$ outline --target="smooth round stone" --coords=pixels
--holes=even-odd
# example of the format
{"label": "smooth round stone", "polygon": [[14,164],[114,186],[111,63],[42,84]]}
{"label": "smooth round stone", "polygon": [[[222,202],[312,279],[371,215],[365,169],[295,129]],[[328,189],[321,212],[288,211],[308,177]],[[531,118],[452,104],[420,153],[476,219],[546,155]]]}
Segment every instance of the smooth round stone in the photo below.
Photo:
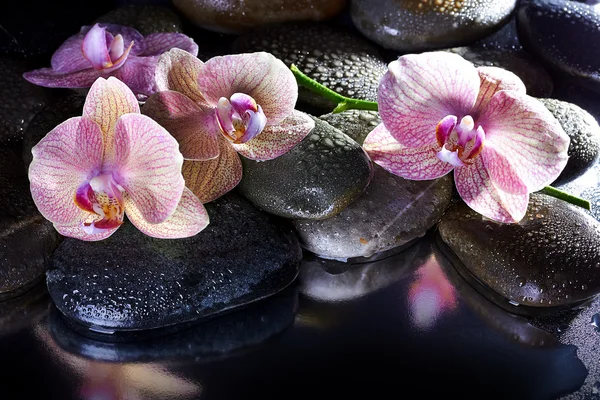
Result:
{"label": "smooth round stone", "polygon": [[[342,95],[353,98],[371,101],[376,101],[379,81],[387,70],[387,66],[374,46],[360,37],[346,30],[315,23],[276,25],[255,31],[241,37],[234,43],[234,50],[241,53],[246,52],[263,51],[270,52],[289,66],[294,64],[304,73],[311,78]],[[336,105],[300,86],[299,95],[299,102],[330,110]]]}
{"label": "smooth round stone", "polygon": [[541,194],[532,194],[526,215],[521,222],[514,224],[503,224],[494,222],[478,214],[463,203],[458,203],[450,207],[438,226],[440,237],[458,258],[470,276],[512,304],[542,309],[547,308],[571,307],[591,298],[600,292],[600,223],[579,209],[563,201]]}
{"label": "smooth round stone", "polygon": [[268,212],[282,217],[298,219],[322,219],[331,217],[341,211],[359,197],[371,180],[373,168],[370,159],[361,146],[342,132],[316,117],[315,128],[297,145],[285,154],[272,160],[257,162],[242,157],[243,176],[238,188],[241,193],[258,207]]}
{"label": "smooth round stone", "polygon": [[64,97],[56,100],[47,105],[32,118],[25,131],[23,141],[22,150],[24,163],[27,170],[33,158],[31,150],[44,136],[61,123],[72,117],[81,116],[85,97],[72,93]]}
{"label": "smooth round stone", "polygon": [[595,118],[598,123],[600,123],[600,93],[587,89],[572,82],[572,80],[562,79],[555,81],[554,91],[551,97],[564,101],[575,104],[590,113]]}
{"label": "smooth round stone", "polygon": [[358,257],[370,257],[378,253],[402,246],[422,236],[439,221],[451,202],[453,182],[450,175],[431,181],[411,181],[394,175],[376,165],[374,176],[364,193],[356,200],[338,214],[330,218],[322,220],[298,220],[293,222],[304,248],[321,257],[333,259],[346,259]]}
{"label": "smooth round stone", "polygon": [[365,110],[357,110],[353,109],[338,113],[331,113],[320,116],[319,118],[327,122],[331,125],[343,132],[358,143],[362,145],[367,135],[382,122],[378,112]]}
{"label": "smooth round stone", "polygon": [[489,35],[500,27],[508,19],[516,4],[516,0],[427,0],[423,1],[407,0],[351,0],[351,17],[357,28],[367,37],[386,48],[409,52],[465,45]]}
{"label": "smooth round stone", "polygon": [[18,60],[5,57],[0,57],[0,68],[3,72],[0,75],[0,96],[2,100],[0,103],[0,145],[15,144],[19,143],[23,138],[24,131],[30,121],[34,116],[47,102],[47,98],[43,89],[26,81],[22,76],[23,73],[31,69],[30,64]]}
{"label": "smooth round stone", "polygon": [[522,50],[522,46],[519,40],[518,36],[516,19],[513,15],[507,23],[500,29],[492,34],[485,37],[477,41],[470,46],[489,50]]}
{"label": "smooth round stone", "polygon": [[593,166],[598,159],[600,152],[600,127],[594,117],[577,105],[550,98],[539,99],[551,112],[557,119],[570,138],[570,143],[568,152],[569,158],[568,163],[553,185],[560,185],[570,181],[582,175]]}
{"label": "smooth round stone", "polygon": [[48,290],[55,304],[65,316],[98,332],[145,330],[159,328],[206,319],[277,293],[292,282],[297,275],[302,255],[301,248],[296,237],[289,228],[275,222],[270,216],[258,210],[237,194],[231,193],[206,205],[211,221],[210,225],[199,234],[190,238],[174,240],[162,240],[149,237],[141,233],[128,221],[109,238],[98,242],[86,242],[74,239],[66,239],[54,254],[47,276]]}
{"label": "smooth round stone", "polygon": [[532,54],[541,62],[574,77],[579,84],[600,91],[600,58],[595,50],[600,48],[600,12],[588,5],[564,0],[532,0],[521,3],[517,14],[518,30],[521,41],[526,50]]}
{"label": "smooth round stone", "polygon": [[3,206],[0,215],[0,300],[17,296],[30,288],[42,279],[50,257],[52,253],[59,243],[60,236],[53,227],[38,211],[31,196],[27,174],[21,158],[20,150],[16,150],[8,148],[0,148],[0,197],[0,201]]}
{"label": "smooth round stone", "polygon": [[40,280],[35,286],[21,295],[8,299],[0,301],[0,337],[13,335],[36,324],[41,318],[47,314],[48,308],[51,303],[46,289],[46,285]]}
{"label": "smooth round stone", "polygon": [[510,71],[517,75],[525,84],[528,95],[536,97],[547,97],[551,95],[553,90],[553,82],[550,75],[541,64],[535,61],[531,55],[521,50],[500,50],[472,47],[460,47],[451,49],[450,51],[460,55],[467,60],[473,63],[476,67],[485,66],[490,66],[502,68]]}
{"label": "smooth round stone", "polygon": [[203,28],[225,33],[240,33],[264,25],[282,22],[303,21],[320,21],[336,15],[346,7],[346,0],[274,0],[270,1],[254,0],[173,0],[173,4],[193,23]]}
{"label": "smooth round stone", "polygon": [[130,4],[111,11],[96,19],[96,22],[103,22],[133,27],[143,35],[160,32],[182,32],[181,21],[179,17],[171,10],[165,7],[154,5],[142,5]]}

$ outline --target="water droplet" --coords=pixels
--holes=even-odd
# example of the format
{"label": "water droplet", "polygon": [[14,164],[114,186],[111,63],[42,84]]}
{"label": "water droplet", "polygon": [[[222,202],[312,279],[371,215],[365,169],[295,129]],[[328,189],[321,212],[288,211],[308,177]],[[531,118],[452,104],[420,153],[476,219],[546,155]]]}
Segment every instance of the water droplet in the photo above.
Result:
{"label": "water droplet", "polygon": [[591,318],[590,324],[594,327],[597,332],[600,332],[600,313],[595,313]]}

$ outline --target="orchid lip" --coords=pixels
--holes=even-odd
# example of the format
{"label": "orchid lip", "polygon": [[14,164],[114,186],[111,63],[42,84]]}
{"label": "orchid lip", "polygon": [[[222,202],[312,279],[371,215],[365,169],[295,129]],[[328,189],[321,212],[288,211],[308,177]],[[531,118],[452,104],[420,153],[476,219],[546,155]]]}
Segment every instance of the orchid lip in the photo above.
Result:
{"label": "orchid lip", "polygon": [[77,206],[83,210],[100,217],[100,219],[89,222],[85,222],[82,227],[86,233],[90,234],[99,233],[101,230],[114,229],[121,225],[124,219],[124,212],[123,189],[119,184],[115,182],[111,173],[101,173],[84,183],[77,189],[74,201]]}
{"label": "orchid lip", "polygon": [[235,93],[229,99],[222,97],[219,99],[216,110],[216,117],[218,125],[225,138],[236,144],[245,143],[255,137],[262,132],[267,123],[267,119],[260,105],[258,105],[252,97],[242,93]]}
{"label": "orchid lip", "polygon": [[123,37],[120,33],[114,37],[103,27],[95,24],[88,32],[85,36],[82,45],[83,56],[88,60],[94,69],[109,72],[113,71],[121,67],[129,55],[134,43],[132,40],[127,49],[125,49]]}
{"label": "orchid lip", "polygon": [[464,116],[457,125],[458,119],[455,115],[448,115],[439,122],[436,127],[436,138],[442,149],[436,154],[440,160],[447,162],[456,167],[464,166],[466,164],[471,164],[476,157],[480,154],[483,148],[485,140],[485,133],[482,126],[477,126],[473,118],[469,115]]}

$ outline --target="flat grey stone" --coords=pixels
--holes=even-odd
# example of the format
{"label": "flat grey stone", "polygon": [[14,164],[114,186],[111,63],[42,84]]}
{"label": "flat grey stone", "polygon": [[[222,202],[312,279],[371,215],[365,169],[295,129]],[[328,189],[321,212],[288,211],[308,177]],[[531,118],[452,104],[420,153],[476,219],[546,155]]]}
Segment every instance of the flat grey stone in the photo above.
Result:
{"label": "flat grey stone", "polygon": [[361,145],[362,145],[367,135],[376,127],[381,123],[381,119],[377,111],[359,110],[354,109],[341,112],[342,113],[331,113],[320,116],[319,118],[327,122],[331,125],[340,130]]}

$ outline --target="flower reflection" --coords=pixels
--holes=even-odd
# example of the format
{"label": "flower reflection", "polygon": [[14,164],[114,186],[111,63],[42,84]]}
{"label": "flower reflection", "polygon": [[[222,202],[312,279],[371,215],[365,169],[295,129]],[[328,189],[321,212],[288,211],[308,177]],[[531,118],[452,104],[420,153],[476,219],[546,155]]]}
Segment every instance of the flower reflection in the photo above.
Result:
{"label": "flower reflection", "polygon": [[426,263],[415,272],[416,278],[409,288],[408,297],[411,324],[420,331],[429,331],[444,314],[454,311],[457,307],[457,300],[455,290],[440,267],[434,255],[432,255]]}
{"label": "flower reflection", "polygon": [[54,341],[48,330],[48,324],[44,321],[34,328],[36,334],[45,345],[45,349],[50,353],[50,357],[76,373],[79,379],[77,397],[86,400],[138,400],[161,399],[195,399],[199,398],[203,388],[199,383],[188,380],[171,372],[164,366],[157,363],[109,363],[96,361],[69,353],[60,348]]}

